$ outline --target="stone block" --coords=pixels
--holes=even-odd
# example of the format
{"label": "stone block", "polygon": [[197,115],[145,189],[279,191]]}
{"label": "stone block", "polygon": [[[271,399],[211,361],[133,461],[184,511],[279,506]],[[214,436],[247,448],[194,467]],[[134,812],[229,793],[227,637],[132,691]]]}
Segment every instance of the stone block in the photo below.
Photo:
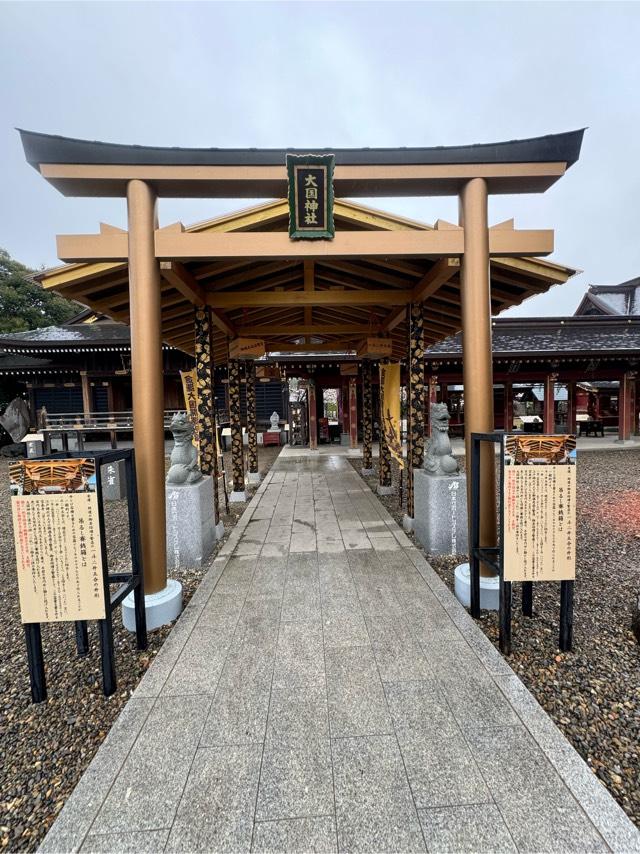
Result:
{"label": "stone block", "polygon": [[414,519],[413,526],[415,535],[427,552],[434,554],[459,554],[468,552],[468,534],[466,476],[462,474],[450,477],[431,475],[423,470],[414,470]]}
{"label": "stone block", "polygon": [[167,566],[168,571],[188,567],[199,568],[211,553],[216,540],[216,528],[214,518],[212,477],[206,475],[202,480],[194,484],[176,485],[166,485]]}
{"label": "stone block", "polygon": [[123,500],[126,496],[126,465],[124,460],[118,460],[104,465],[101,472],[102,478],[102,483],[103,499],[106,501]]}

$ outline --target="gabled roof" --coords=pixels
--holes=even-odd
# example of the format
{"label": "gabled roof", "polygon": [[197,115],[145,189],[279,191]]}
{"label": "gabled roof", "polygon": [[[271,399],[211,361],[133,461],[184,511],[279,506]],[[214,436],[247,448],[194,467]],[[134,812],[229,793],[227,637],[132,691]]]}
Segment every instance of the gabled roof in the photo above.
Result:
{"label": "gabled roof", "polygon": [[[162,263],[162,324],[164,341],[188,352],[193,352],[193,295],[228,294],[233,307],[214,310],[216,361],[227,361],[228,339],[238,336],[265,337],[270,351],[284,352],[302,335],[307,335],[309,347],[319,348],[312,342],[320,336],[323,352],[354,349],[365,336],[379,334],[392,337],[396,356],[405,356],[407,338],[405,294],[409,292],[426,306],[426,336],[431,342],[444,338],[460,329],[459,258],[374,257],[345,260],[334,257],[318,257],[313,260],[257,260],[253,258],[215,259]],[[67,264],[40,274],[42,285],[126,324],[129,319],[128,271],[126,262]],[[576,270],[540,258],[497,258],[491,261],[492,310],[495,314],[570,278]],[[186,232],[288,231],[289,210],[287,200],[278,200],[193,225]],[[351,202],[336,200],[333,211],[337,231],[399,231],[432,230],[431,226]],[[273,305],[248,307],[244,294],[273,293]],[[317,304],[302,306],[298,294],[310,288],[318,295]],[[445,230],[456,227],[439,221],[434,227]],[[344,300],[328,291],[349,291]],[[357,305],[360,291],[367,300]],[[512,221],[499,227],[510,229]]]}
{"label": "gabled roof", "polygon": [[615,285],[591,285],[584,296],[575,313],[577,315],[593,314],[620,315],[640,315],[640,276],[631,280]]}

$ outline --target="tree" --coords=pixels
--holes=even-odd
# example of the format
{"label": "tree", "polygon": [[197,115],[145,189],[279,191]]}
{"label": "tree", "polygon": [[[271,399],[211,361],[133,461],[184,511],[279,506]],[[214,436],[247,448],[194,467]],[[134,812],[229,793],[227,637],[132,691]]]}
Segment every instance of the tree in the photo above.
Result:
{"label": "tree", "polygon": [[6,250],[0,248],[0,332],[8,333],[19,332],[51,325],[63,324],[79,311],[78,306],[74,303],[45,290],[34,278],[35,272],[12,258]]}

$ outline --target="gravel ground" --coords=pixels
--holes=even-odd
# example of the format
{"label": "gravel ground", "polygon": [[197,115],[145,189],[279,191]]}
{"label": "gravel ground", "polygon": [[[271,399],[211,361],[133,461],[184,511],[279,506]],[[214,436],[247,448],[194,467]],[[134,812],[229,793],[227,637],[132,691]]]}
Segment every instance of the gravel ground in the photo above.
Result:
{"label": "gravel ground", "polygon": [[[573,653],[560,653],[558,646],[559,584],[545,583],[534,588],[534,618],[525,618],[520,614],[520,586],[514,584],[513,631],[513,652],[507,661],[633,821],[640,827],[640,648],[631,629],[633,606],[640,588],[640,450],[583,453],[578,457],[577,478],[578,537],[577,544],[577,579],[575,588]],[[427,555],[431,565],[453,590],[453,568],[468,556],[444,557]],[[483,612],[478,624],[494,644],[498,646],[498,620],[495,612]],[[397,495],[380,498],[401,525],[403,513]],[[377,473],[365,479],[374,490],[377,484]],[[350,461],[358,473],[362,461]],[[393,464],[394,484],[398,485],[398,472]]]}
{"label": "gravel ground", "polygon": [[[43,627],[43,644],[49,700],[36,706],[31,703],[23,632],[20,620],[8,481],[8,460],[0,457],[0,611],[2,618],[0,637],[0,847],[5,851],[35,851],[108,732],[112,724],[167,637],[171,627],[165,627],[149,633],[149,648],[143,652],[136,650],[134,637],[123,628],[118,616],[114,623],[118,691],[108,699],[103,696],[100,669],[99,642],[95,623],[89,625],[91,650],[86,658],[76,658],[74,624],[51,624]],[[105,506],[109,565],[113,570],[126,564],[129,546],[126,502],[107,502]],[[207,567],[202,570],[186,570],[172,575],[182,582],[185,605],[191,597]],[[281,449],[260,447],[259,452],[260,472],[266,474]],[[221,499],[221,509],[227,531],[233,527],[247,504],[233,504],[227,516]],[[225,470],[231,472],[230,454],[225,454]]]}

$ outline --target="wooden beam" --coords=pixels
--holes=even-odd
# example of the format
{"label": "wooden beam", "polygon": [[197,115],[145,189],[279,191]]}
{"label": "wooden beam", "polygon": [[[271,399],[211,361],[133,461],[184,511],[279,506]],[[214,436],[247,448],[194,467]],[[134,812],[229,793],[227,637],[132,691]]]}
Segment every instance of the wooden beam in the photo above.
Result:
{"label": "wooden beam", "polygon": [[162,277],[184,296],[188,300],[195,305],[201,307],[205,305],[205,291],[188,270],[179,261],[160,261],[160,270]]}
{"label": "wooden beam", "polygon": [[223,311],[219,309],[211,308],[211,319],[214,325],[228,337],[233,338],[237,337],[237,331],[234,325]]}
{"label": "wooden beam", "polygon": [[[357,258],[397,256],[421,258],[438,257],[460,257],[464,250],[464,233],[462,229],[450,230],[375,232],[338,232],[332,241],[291,241],[287,233],[280,232],[210,233],[194,233],[157,230],[155,236],[155,256],[162,260],[194,260],[216,258],[290,259]],[[96,235],[58,235],[57,240],[57,255],[64,261],[125,261],[128,255],[128,238],[126,234],[108,233]],[[553,251],[553,230],[495,230],[489,232],[490,252],[492,256],[546,255]]]}
{"label": "wooden beam", "polygon": [[444,258],[434,264],[431,268],[413,288],[413,302],[422,302],[435,293],[455,275],[460,270],[460,260],[457,258]]}
{"label": "wooden beam", "polygon": [[406,319],[406,305],[401,308],[393,311],[384,322],[383,327],[383,331],[390,332],[398,325]]}
{"label": "wooden beam", "polygon": [[[151,183],[160,197],[185,198],[285,198],[287,194],[287,176],[285,164],[278,166],[231,165],[227,166],[188,165],[66,164],[43,163],[38,165],[44,178],[66,195],[114,197],[125,196],[127,183],[135,179]],[[367,198],[376,197],[454,195],[472,178],[486,178],[490,193],[514,193],[543,192],[564,174],[567,164],[563,162],[536,163],[502,163],[371,165],[336,165],[334,175],[334,189],[336,197]]]}
{"label": "wooden beam", "polygon": [[303,343],[298,344],[285,341],[272,341],[266,340],[265,347],[267,352],[298,352],[302,353],[317,352],[355,352],[355,346],[350,343],[345,346],[340,341],[328,343],[324,342],[320,343]]}
{"label": "wooden beam", "polygon": [[368,324],[355,324],[340,324],[332,325],[328,324],[294,325],[279,325],[269,324],[237,327],[238,336],[258,337],[271,336],[283,336],[281,337],[308,335],[366,335],[372,331]]}
{"label": "wooden beam", "polygon": [[389,289],[385,290],[338,291],[331,290],[309,292],[301,291],[237,292],[211,293],[207,295],[207,303],[213,308],[229,309],[227,308],[321,305],[401,305],[411,301],[412,290]]}

